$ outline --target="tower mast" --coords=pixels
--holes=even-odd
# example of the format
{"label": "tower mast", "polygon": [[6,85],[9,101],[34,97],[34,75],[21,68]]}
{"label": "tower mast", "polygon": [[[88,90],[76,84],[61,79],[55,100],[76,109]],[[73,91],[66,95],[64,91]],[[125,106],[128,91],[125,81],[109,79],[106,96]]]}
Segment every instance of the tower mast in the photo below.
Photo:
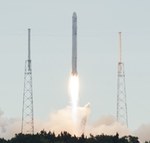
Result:
{"label": "tower mast", "polygon": [[21,132],[23,133],[30,134],[34,134],[34,125],[33,108],[33,100],[32,83],[32,70],[31,65],[30,44],[30,31],[32,30],[28,29],[28,58],[25,62],[25,66],[24,81],[24,85],[23,100],[22,117],[22,121]]}
{"label": "tower mast", "polygon": [[128,126],[128,122],[127,107],[126,94],[125,79],[124,64],[122,61],[122,47],[121,32],[119,32],[119,55],[118,70],[118,76],[117,91],[117,118],[118,122],[119,122],[127,126]]}
{"label": "tower mast", "polygon": [[32,30],[28,29],[28,67],[30,71],[31,69],[31,58],[30,51],[31,53],[30,48],[30,31]]}
{"label": "tower mast", "polygon": [[121,64],[122,60],[122,45],[121,32],[119,32],[119,61]]}

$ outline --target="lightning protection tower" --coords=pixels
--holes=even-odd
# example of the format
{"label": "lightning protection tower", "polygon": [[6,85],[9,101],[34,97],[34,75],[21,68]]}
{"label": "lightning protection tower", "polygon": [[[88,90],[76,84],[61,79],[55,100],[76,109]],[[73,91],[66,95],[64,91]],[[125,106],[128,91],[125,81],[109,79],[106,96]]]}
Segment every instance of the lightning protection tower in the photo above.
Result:
{"label": "lightning protection tower", "polygon": [[34,125],[33,108],[33,101],[32,84],[32,72],[31,63],[30,42],[30,29],[28,29],[28,58],[25,62],[25,66],[24,81],[24,85],[23,100],[22,117],[22,121],[21,132],[27,134],[34,134]]}
{"label": "lightning protection tower", "polygon": [[118,70],[118,76],[117,91],[117,118],[118,122],[119,122],[124,125],[128,126],[128,122],[127,107],[126,94],[125,79],[124,64],[122,61],[122,45],[121,36],[121,32],[119,32],[119,55]]}

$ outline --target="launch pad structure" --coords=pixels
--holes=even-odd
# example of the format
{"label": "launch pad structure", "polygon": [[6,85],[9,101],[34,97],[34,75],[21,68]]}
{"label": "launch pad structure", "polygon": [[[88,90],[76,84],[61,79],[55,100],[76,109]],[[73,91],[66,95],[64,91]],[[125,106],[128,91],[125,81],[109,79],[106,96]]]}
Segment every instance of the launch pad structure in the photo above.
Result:
{"label": "launch pad structure", "polygon": [[121,32],[119,32],[119,55],[118,70],[118,76],[117,91],[117,118],[118,122],[120,122],[122,124],[127,126],[128,128],[128,121],[127,106],[126,91],[125,79],[124,64],[122,61],[122,45],[121,36]]}
{"label": "launch pad structure", "polygon": [[33,99],[32,82],[32,74],[31,59],[30,42],[30,31],[32,30],[28,29],[28,58],[25,62],[25,67],[24,80],[24,84],[23,99],[22,116],[22,122],[21,129],[21,133],[28,134],[34,134],[34,124],[33,107]]}
{"label": "launch pad structure", "polygon": [[[34,134],[34,124],[33,99],[32,80],[32,74],[31,59],[30,40],[30,34],[31,30],[29,28],[28,30],[28,58],[25,62],[24,82],[23,100],[22,115],[21,133],[28,134]],[[117,91],[117,112],[116,117],[117,115],[117,121],[124,125],[126,125],[128,128],[128,120],[127,107],[126,94],[125,79],[124,64],[122,61],[122,49],[121,32],[119,32],[119,53],[118,72]],[[74,11],[72,18],[72,76],[76,77],[78,76],[77,67],[77,15]],[[72,108],[73,108],[73,113],[76,114],[76,111],[74,111],[75,110],[77,110],[78,94],[78,92],[75,98],[73,95],[73,99],[75,99],[75,103],[73,102]],[[82,120],[81,125],[84,132],[84,130],[85,126],[87,118],[88,117],[84,117]]]}

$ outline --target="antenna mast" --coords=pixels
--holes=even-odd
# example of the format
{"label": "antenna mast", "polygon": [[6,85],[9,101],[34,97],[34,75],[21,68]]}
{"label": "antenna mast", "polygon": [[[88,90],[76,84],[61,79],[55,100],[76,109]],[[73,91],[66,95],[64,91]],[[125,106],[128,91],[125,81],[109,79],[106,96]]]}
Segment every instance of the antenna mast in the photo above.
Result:
{"label": "antenna mast", "polygon": [[21,132],[23,133],[30,134],[34,134],[34,125],[33,108],[33,101],[32,84],[32,70],[31,65],[30,48],[30,29],[28,29],[28,58],[25,62],[25,66],[24,81],[24,85],[23,100],[22,117],[22,121]]}
{"label": "antenna mast", "polygon": [[119,122],[127,126],[128,126],[128,120],[127,109],[126,94],[125,79],[124,67],[124,63],[122,61],[122,45],[121,36],[121,32],[119,32],[119,55],[118,70],[118,76],[117,91],[117,118],[118,122]]}
{"label": "antenna mast", "polygon": [[31,58],[30,51],[31,53],[30,48],[30,31],[32,30],[28,29],[28,67],[30,71],[31,69]]}
{"label": "antenna mast", "polygon": [[121,36],[121,32],[119,32],[119,61],[121,64],[122,60],[122,43]]}

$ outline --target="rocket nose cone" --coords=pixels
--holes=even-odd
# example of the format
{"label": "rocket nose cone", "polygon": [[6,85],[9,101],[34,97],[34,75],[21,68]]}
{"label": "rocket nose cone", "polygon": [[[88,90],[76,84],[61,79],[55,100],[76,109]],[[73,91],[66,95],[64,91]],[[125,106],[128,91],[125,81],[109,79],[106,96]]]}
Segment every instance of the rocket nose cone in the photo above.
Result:
{"label": "rocket nose cone", "polygon": [[76,12],[73,12],[73,17],[77,17],[77,16]]}

